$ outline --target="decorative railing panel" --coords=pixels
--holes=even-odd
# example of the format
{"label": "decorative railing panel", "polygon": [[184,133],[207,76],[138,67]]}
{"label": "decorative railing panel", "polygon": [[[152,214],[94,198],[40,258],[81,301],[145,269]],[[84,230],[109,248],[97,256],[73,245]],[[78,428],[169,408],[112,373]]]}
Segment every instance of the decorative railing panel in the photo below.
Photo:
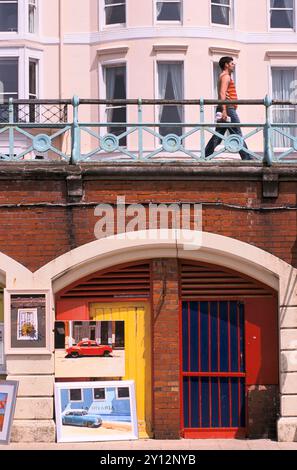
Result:
{"label": "decorative railing panel", "polygon": [[[245,151],[251,161],[270,165],[276,162],[297,163],[297,121],[280,123],[273,122],[273,108],[287,106],[297,111],[297,102],[289,101],[273,101],[267,96],[262,100],[249,100],[225,101],[199,99],[178,101],[156,100],[80,100],[77,96],[70,100],[10,100],[0,105],[0,159],[10,161],[63,160],[75,165],[81,162],[168,162],[179,161],[199,164],[209,162],[215,164],[224,157],[230,159],[244,149],[244,141],[249,146]],[[254,116],[254,110],[264,108],[263,117],[259,122],[223,123],[214,122],[214,107],[219,104],[240,105],[240,114]],[[174,106],[182,110],[183,122],[159,122],[160,108]],[[107,122],[99,117],[113,115],[104,111],[108,107],[124,107],[127,111],[127,122]],[[206,157],[205,152],[206,144],[213,134],[222,139],[220,146],[215,149],[214,153]],[[230,132],[230,128],[241,128],[243,136]],[[279,141],[285,142],[286,146],[282,148],[276,146]],[[228,132],[221,136],[222,128],[228,128]]]}

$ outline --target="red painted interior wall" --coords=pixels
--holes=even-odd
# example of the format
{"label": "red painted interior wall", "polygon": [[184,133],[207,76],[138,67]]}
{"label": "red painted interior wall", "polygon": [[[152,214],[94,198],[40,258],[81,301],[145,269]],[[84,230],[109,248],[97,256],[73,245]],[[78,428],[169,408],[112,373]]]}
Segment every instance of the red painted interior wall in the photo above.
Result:
{"label": "red painted interior wall", "polygon": [[246,370],[247,375],[246,380],[247,385],[273,385],[279,383],[278,352],[278,327],[277,298],[251,298],[245,300],[245,330]]}

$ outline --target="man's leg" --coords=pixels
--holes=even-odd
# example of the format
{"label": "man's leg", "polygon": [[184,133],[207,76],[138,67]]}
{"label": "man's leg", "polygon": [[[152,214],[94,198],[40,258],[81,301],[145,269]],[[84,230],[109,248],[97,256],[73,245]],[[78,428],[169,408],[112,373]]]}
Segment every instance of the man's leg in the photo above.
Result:
{"label": "man's leg", "polygon": [[[207,157],[211,155],[215,152],[215,148],[221,143],[222,139],[216,135],[213,135],[209,141],[205,149],[205,157]],[[226,128],[216,128],[215,131],[223,136],[225,134],[226,130]]]}
{"label": "man's leg", "polygon": [[[228,114],[231,119],[231,122],[237,123],[241,123],[238,115],[235,109],[231,108],[228,108]],[[228,128],[230,134],[236,134],[241,136],[242,138],[242,132],[240,127],[229,127],[231,128]],[[252,160],[251,156],[243,149],[239,152],[242,160]],[[246,143],[244,140],[244,148],[248,148]]]}

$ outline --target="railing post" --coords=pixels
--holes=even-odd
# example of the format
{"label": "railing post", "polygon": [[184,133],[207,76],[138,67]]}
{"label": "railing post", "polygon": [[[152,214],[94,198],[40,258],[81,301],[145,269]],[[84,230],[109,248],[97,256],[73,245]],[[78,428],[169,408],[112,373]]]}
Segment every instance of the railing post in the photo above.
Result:
{"label": "railing post", "polygon": [[71,147],[71,158],[70,163],[72,164],[76,164],[80,159],[80,129],[78,119],[78,118],[79,97],[75,96],[72,98],[73,112],[73,121],[71,134],[72,138]]}
{"label": "railing post", "polygon": [[[9,128],[9,159],[12,160],[14,159],[14,129],[12,125]],[[14,122],[14,108],[13,99],[11,96],[9,99],[9,105],[8,109],[9,117],[9,124],[13,124]]]}
{"label": "railing post", "polygon": [[143,158],[143,127],[142,125],[143,121],[142,104],[142,100],[140,97],[138,100],[138,125],[139,123],[138,132],[138,140],[139,152],[138,152],[140,162]]}
{"label": "railing post", "polygon": [[[205,128],[203,127],[201,127],[201,142],[200,140],[201,148],[201,159],[205,160]],[[205,122],[204,102],[204,98],[202,96],[200,99],[200,124],[204,124]]]}
{"label": "railing post", "polygon": [[265,117],[264,138],[264,160],[263,162],[269,166],[271,166],[273,159],[272,135],[271,118],[270,107],[271,109],[272,103],[272,99],[267,95],[266,95],[264,100],[265,110]]}

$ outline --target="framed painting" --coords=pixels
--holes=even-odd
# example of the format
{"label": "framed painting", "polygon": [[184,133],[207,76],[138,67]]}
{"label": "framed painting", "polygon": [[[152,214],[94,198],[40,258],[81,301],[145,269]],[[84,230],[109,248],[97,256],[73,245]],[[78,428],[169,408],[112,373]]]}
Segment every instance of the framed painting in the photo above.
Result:
{"label": "framed painting", "polygon": [[50,309],[49,291],[9,291],[5,289],[4,293],[5,297],[5,352],[12,354],[51,354],[50,342],[51,318],[49,313]]}
{"label": "framed painting", "polygon": [[63,442],[105,441],[122,440],[133,440],[138,439],[138,435],[135,394],[134,381],[91,381],[87,382],[61,382],[55,384],[55,403],[57,435],[57,442]]}

